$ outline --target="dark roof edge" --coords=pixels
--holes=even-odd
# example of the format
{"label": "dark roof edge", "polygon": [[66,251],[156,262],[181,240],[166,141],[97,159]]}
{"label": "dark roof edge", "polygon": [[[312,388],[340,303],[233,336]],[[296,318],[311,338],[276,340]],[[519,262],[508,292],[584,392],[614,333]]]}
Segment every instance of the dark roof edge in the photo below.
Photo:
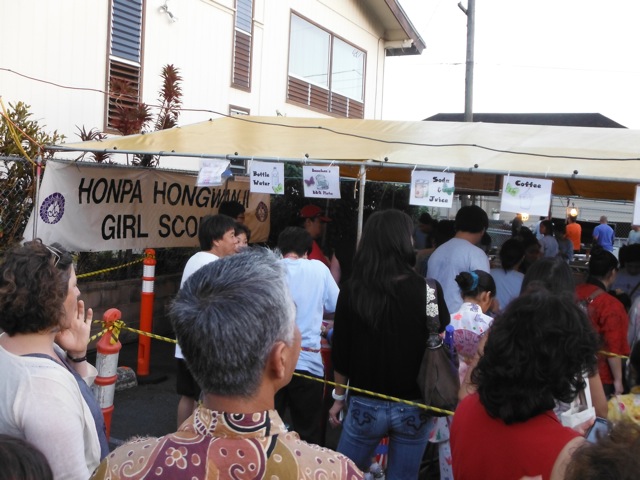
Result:
{"label": "dark roof edge", "polygon": [[[397,0],[384,0],[387,5],[409,38],[413,39],[413,44],[410,48],[400,49],[391,49],[387,50],[387,55],[394,55],[421,54],[426,47],[426,45],[424,41]],[[391,53],[397,51],[396,53]]]}
{"label": "dark roof edge", "polygon": [[[599,113],[473,113],[473,122],[522,124],[537,125],[589,127],[618,128],[628,128],[615,121]],[[423,120],[426,121],[439,121],[460,122],[464,121],[464,113],[439,113]]]}

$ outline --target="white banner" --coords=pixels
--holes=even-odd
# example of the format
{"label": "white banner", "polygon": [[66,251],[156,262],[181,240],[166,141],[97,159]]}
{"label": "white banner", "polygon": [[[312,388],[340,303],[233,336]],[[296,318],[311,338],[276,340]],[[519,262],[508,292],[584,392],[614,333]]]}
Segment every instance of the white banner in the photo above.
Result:
{"label": "white banner", "polygon": [[633,221],[632,222],[633,225],[640,225],[640,186],[639,184],[636,188],[635,198],[634,205]]}
{"label": "white banner", "polygon": [[304,197],[327,198],[340,198],[339,167],[331,167],[303,166]]}
{"label": "white banner", "polygon": [[284,164],[280,163],[275,163],[252,161],[249,166],[250,170],[250,191],[253,193],[264,193],[284,195]]}
{"label": "white banner", "polygon": [[268,238],[270,219],[270,196],[263,194],[250,194],[248,178],[241,178],[227,182],[226,187],[196,187],[196,175],[141,168],[104,166],[94,164],[57,162],[50,160],[47,164],[40,190],[39,199],[25,230],[25,237],[32,238],[33,222],[37,221],[37,236],[47,243],[58,242],[71,251],[94,251],[198,246],[197,230],[201,217],[217,213],[220,202],[228,200],[238,201],[246,207],[246,224],[252,230],[252,242],[263,242]]}
{"label": "white banner", "polygon": [[439,173],[427,171],[421,171],[413,170],[411,177],[411,186],[409,203],[413,205],[430,206],[450,208],[452,207],[455,179],[455,174],[451,173]]}
{"label": "white banner", "polygon": [[544,216],[546,217],[549,213],[551,198],[552,180],[509,176],[504,176],[503,179],[500,210],[515,213],[526,213],[530,215]]}

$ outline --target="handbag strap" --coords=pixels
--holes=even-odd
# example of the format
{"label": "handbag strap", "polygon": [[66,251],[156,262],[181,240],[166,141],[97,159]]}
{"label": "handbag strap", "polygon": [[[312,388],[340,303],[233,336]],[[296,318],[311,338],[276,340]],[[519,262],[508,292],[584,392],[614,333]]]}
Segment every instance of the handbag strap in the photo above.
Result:
{"label": "handbag strap", "polygon": [[440,326],[438,305],[437,300],[437,288],[435,280],[431,279],[426,279],[426,315],[427,319],[426,323],[428,336],[427,341],[427,347],[432,348],[437,348],[442,345],[442,339],[438,332]]}

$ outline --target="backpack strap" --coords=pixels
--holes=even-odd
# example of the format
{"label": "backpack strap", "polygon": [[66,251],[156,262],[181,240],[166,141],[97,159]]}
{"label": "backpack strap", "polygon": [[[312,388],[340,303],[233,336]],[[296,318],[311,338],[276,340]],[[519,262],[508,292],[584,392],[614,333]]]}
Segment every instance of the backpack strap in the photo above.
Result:
{"label": "backpack strap", "polygon": [[595,298],[604,293],[606,292],[600,288],[598,288],[588,296],[585,300],[586,304],[588,305],[592,303]]}

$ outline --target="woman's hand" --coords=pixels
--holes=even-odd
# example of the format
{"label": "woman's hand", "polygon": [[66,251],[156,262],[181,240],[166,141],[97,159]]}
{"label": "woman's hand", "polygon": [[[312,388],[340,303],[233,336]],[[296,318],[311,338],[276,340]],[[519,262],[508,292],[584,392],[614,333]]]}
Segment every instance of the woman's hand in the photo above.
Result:
{"label": "woman's hand", "polygon": [[90,307],[85,313],[84,301],[80,300],[77,303],[77,317],[75,317],[68,328],[64,328],[55,336],[55,341],[60,347],[66,351],[68,355],[74,358],[80,358],[85,356],[86,354],[93,316],[93,311]]}
{"label": "woman's hand", "polygon": [[329,423],[332,428],[336,428],[341,425],[341,421],[339,417],[341,411],[343,410],[345,402],[344,400],[334,400],[334,404],[329,411]]}

